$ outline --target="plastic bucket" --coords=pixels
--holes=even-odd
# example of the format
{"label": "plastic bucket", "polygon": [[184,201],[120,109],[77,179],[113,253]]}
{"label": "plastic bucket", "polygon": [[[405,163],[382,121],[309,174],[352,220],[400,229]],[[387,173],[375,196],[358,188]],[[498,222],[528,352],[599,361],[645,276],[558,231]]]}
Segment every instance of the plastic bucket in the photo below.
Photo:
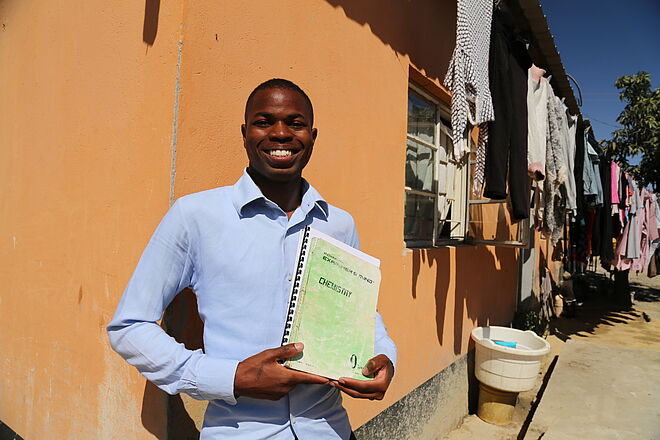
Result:
{"label": "plastic bucket", "polygon": [[498,390],[481,383],[480,384],[478,411],[477,416],[488,423],[499,425],[505,425],[511,422],[513,416],[518,394],[517,392],[510,392]]}
{"label": "plastic bucket", "polygon": [[505,327],[487,326],[474,328],[471,335],[476,344],[475,363],[475,375],[480,382],[498,390],[513,392],[525,391],[533,388],[540,370],[540,360],[550,352],[550,344],[531,331],[523,331]]}

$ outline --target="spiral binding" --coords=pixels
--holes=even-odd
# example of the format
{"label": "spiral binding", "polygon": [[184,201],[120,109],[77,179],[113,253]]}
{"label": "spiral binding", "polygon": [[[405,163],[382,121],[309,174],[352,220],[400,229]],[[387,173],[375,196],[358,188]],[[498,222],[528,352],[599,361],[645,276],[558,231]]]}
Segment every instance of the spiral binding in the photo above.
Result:
{"label": "spiral binding", "polygon": [[294,317],[296,304],[298,299],[303,269],[307,251],[307,247],[310,228],[306,227],[304,230],[300,254],[296,270],[294,283],[288,309],[282,344],[282,345],[289,344],[289,338]]}

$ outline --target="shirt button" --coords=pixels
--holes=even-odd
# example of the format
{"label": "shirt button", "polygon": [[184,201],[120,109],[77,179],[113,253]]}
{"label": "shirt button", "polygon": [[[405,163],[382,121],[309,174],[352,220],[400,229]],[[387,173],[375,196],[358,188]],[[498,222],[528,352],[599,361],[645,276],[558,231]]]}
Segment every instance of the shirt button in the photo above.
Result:
{"label": "shirt button", "polygon": [[292,276],[290,275],[288,275],[287,278],[288,281],[292,281]]}
{"label": "shirt button", "polygon": [[296,417],[292,417],[291,420],[291,421],[294,425],[296,422]]}

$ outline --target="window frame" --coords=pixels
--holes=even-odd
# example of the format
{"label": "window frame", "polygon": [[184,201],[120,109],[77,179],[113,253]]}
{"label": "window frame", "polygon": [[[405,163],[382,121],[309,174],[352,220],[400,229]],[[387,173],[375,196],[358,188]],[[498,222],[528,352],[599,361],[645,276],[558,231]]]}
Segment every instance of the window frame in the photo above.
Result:
{"label": "window frame", "polygon": [[[409,140],[434,150],[434,162],[433,167],[435,188],[433,193],[411,188],[404,183],[404,226],[405,224],[405,211],[408,194],[434,198],[433,234],[431,239],[405,239],[405,225],[404,229],[404,248],[412,250],[431,249],[435,248],[484,245],[503,247],[525,248],[529,247],[529,218],[518,222],[517,240],[480,239],[470,235],[469,231],[471,206],[478,205],[505,204],[507,200],[496,200],[473,198],[472,188],[474,159],[476,149],[474,141],[469,130],[465,133],[465,138],[469,146],[469,152],[459,160],[455,160],[453,150],[448,144],[446,148],[447,154],[446,160],[440,160],[438,153],[442,147],[440,134],[444,130],[447,137],[451,140],[451,127],[446,125],[443,120],[451,121],[451,104],[434,95],[411,79],[408,83],[408,97],[411,91],[418,95],[425,100],[436,106],[436,118],[434,132],[435,145],[408,133],[408,127],[406,127],[406,151]],[[453,181],[454,189],[453,198],[451,202],[451,209],[458,208],[459,212],[454,212],[443,221],[440,217],[440,200],[441,194],[447,195],[447,179],[445,183],[445,192],[440,192],[439,170],[441,166],[449,167],[453,164],[455,168]],[[450,237],[441,237],[440,234],[446,223],[458,225],[459,231]],[[515,224],[507,222],[507,227],[511,228]]]}
{"label": "window frame", "polygon": [[[404,184],[404,212],[408,194],[434,198],[434,208],[433,231],[431,239],[416,239],[406,240],[404,235],[405,248],[420,249],[460,245],[464,239],[467,229],[467,205],[466,200],[467,194],[462,190],[467,184],[469,169],[463,169],[468,166],[467,156],[456,162],[453,156],[453,144],[445,146],[441,144],[442,134],[451,141],[451,127],[445,123],[451,121],[451,111],[450,104],[429,93],[416,83],[409,81],[408,93],[412,91],[426,101],[435,106],[436,110],[434,133],[435,145],[408,133],[406,128],[406,144],[411,141],[431,149],[435,152],[433,168],[435,188],[433,192],[414,189]],[[446,167],[448,171],[451,166],[455,166],[454,173],[460,172],[460,184],[458,189],[454,188],[450,204],[450,209],[459,209],[458,213],[454,211],[451,216],[446,216],[443,221],[440,217],[440,199],[443,195],[446,199],[450,193],[445,182],[445,191],[440,191],[440,184],[438,177],[442,166]],[[454,232],[452,237],[441,237],[440,232],[448,222],[453,230],[458,224],[459,232]],[[439,153],[443,147],[446,151],[446,159],[440,159]]]}

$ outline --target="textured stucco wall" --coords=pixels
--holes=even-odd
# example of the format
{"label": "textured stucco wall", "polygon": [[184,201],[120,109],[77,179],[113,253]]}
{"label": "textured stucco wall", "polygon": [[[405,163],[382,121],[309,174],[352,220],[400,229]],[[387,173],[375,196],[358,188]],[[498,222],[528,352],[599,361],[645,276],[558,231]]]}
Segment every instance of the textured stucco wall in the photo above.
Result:
{"label": "textured stucco wall", "polygon": [[382,259],[383,281],[379,308],[400,351],[396,378],[384,402],[345,401],[354,427],[361,425],[465,355],[470,346],[469,332],[475,325],[509,323],[515,307],[516,255],[513,249],[485,247],[408,251],[402,245],[407,88],[411,64],[439,90],[454,45],[455,2],[428,0],[414,2],[357,0],[261,1],[247,8],[243,2],[198,1],[105,3],[95,0],[71,3],[0,1],[0,115],[0,279],[5,289],[0,294],[0,419],[25,438],[166,438],[167,422],[193,431],[199,425],[203,403],[165,397],[110,351],[104,329],[146,242],[173,197],[236,181],[246,163],[239,132],[245,98],[256,84],[271,77],[283,76],[299,83],[313,99],[319,136],[306,176],[330,202],[350,211],[357,221],[364,250]]}
{"label": "textured stucco wall", "polygon": [[404,397],[358,429],[356,433],[358,440],[402,439],[421,440],[436,440],[458,426],[469,412],[475,413],[478,401],[478,382],[474,374],[474,350],[471,350],[468,354],[458,359],[449,366],[410,392]]}
{"label": "textured stucco wall", "polygon": [[147,439],[165,435],[165,399],[157,393],[148,405],[143,405],[145,382],[110,349],[104,328],[148,238],[168,206],[170,183],[170,152],[177,43],[182,5],[163,1],[158,16],[158,33],[152,46],[144,42],[145,2],[109,2],[101,1],[67,2],[4,0],[0,4],[0,258],[0,405],[0,419],[26,439]]}
{"label": "textured stucco wall", "polygon": [[362,424],[466,353],[469,346],[469,331],[477,324],[510,322],[516,298],[516,250],[484,247],[407,252],[403,244],[405,145],[407,117],[407,94],[410,64],[425,74],[438,93],[454,46],[455,24],[455,2],[428,0],[415,2],[383,1],[375,9],[373,1],[330,1],[297,2],[287,1],[262,1],[259,8],[248,10],[239,2],[199,2],[185,9],[183,24],[183,58],[181,74],[181,117],[177,145],[176,196],[235,182],[246,163],[239,131],[245,99],[255,85],[272,77],[286,77],[298,83],[308,92],[315,106],[315,122],[319,132],[314,155],[304,174],[330,202],[350,211],[355,217],[364,250],[382,259],[383,278],[379,309],[400,351],[396,378],[384,402],[366,402],[345,398],[354,427]]}

